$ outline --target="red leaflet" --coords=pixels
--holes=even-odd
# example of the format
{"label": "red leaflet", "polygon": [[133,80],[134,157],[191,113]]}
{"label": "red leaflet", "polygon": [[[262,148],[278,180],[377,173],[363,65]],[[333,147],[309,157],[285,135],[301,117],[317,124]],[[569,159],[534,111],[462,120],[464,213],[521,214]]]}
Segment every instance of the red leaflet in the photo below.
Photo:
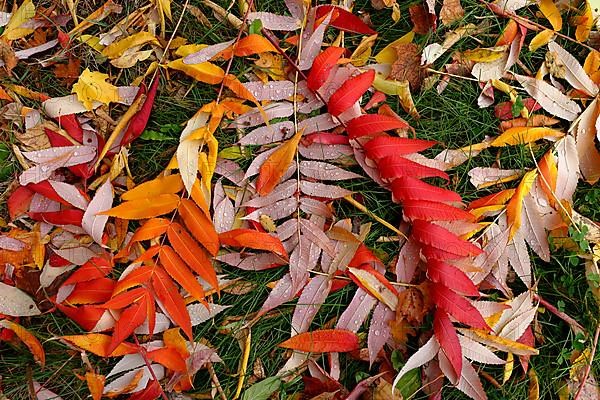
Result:
{"label": "red leaflet", "polygon": [[114,290],[114,295],[115,295],[130,288],[150,281],[151,278],[155,272],[156,267],[152,265],[153,266],[142,266],[135,269],[129,273],[126,277],[119,281],[117,283]]}
{"label": "red leaflet", "polygon": [[433,283],[431,289],[432,299],[435,304],[444,311],[452,316],[458,321],[475,328],[490,330],[490,328],[485,321],[477,309],[466,299],[440,283]]}
{"label": "red leaflet", "polygon": [[350,120],[347,124],[346,128],[349,138],[355,138],[365,136],[369,136],[390,130],[401,129],[406,129],[410,127],[406,122],[398,118],[392,116],[375,114],[366,114]]}
{"label": "red leaflet", "polygon": [[328,110],[330,114],[337,116],[349,108],[360,99],[360,98],[370,87],[375,77],[375,71],[371,69],[352,78],[343,83],[337,91],[333,93],[328,102]]}
{"label": "red leaflet", "polygon": [[131,335],[136,328],[143,324],[146,318],[147,313],[146,304],[149,300],[147,296],[141,298],[138,302],[131,305],[122,312],[118,321],[116,321],[112,338],[108,348],[108,353],[112,353],[125,339]]}
{"label": "red leaflet", "polygon": [[69,285],[105,277],[112,271],[112,264],[104,258],[100,257],[93,257],[74,272],[69,277],[62,285]]}
{"label": "red leaflet", "polygon": [[109,300],[113,291],[115,285],[114,281],[108,278],[100,278],[94,280],[77,283],[72,293],[67,297],[66,302],[72,304],[96,304],[103,303]]}
{"label": "red leaflet", "polygon": [[384,135],[373,138],[363,145],[366,155],[373,160],[378,160],[387,156],[396,156],[415,153],[428,149],[437,143],[433,141],[388,136]]}
{"label": "red leaflet", "polygon": [[462,240],[451,232],[439,226],[429,222],[421,220],[415,220],[413,223],[412,236],[414,239],[421,243],[441,250],[453,254],[464,257],[469,256],[474,256],[482,253],[482,250],[470,242]]}
{"label": "red leaflet", "polygon": [[154,400],[160,398],[162,391],[161,387],[159,382],[155,380],[150,380],[147,385],[145,389],[135,393],[129,397],[129,400]]}
{"label": "red leaflet", "polygon": [[358,267],[364,264],[367,264],[373,266],[380,264],[382,264],[381,260],[375,256],[369,248],[362,242],[359,247],[355,253],[352,259],[348,264],[349,267]]}
{"label": "red leaflet", "polygon": [[34,192],[30,189],[24,186],[19,186],[10,196],[7,201],[7,206],[10,217],[12,221],[21,215],[26,213],[29,208]]}
{"label": "red leaflet", "polygon": [[426,259],[447,260],[453,260],[458,259],[464,257],[454,253],[448,252],[435,247],[430,246],[421,244],[421,251],[423,255]]}
{"label": "red leaflet", "polygon": [[185,224],[195,238],[197,240],[208,250],[211,255],[215,256],[219,249],[219,237],[211,221],[196,205],[192,200],[186,199],[182,199],[178,209]]}
{"label": "red leaflet", "polygon": [[[131,142],[142,134],[148,122],[155,98],[160,79],[158,74],[154,79],[154,80],[148,92],[144,103],[136,115],[131,120],[124,135],[120,145],[125,145]],[[145,85],[142,85],[137,96],[139,96],[146,91]]]}
{"label": "red leaflet", "polygon": [[35,192],[40,194],[47,198],[61,203],[66,206],[71,207],[71,204],[65,200],[60,196],[58,194],[52,186],[48,180],[37,183],[31,183],[26,186]]}
{"label": "red leaflet", "polygon": [[326,329],[302,333],[291,338],[278,345],[280,347],[300,351],[316,353],[329,352],[347,352],[355,350],[359,348],[359,340],[357,335],[353,331],[334,329]]}
{"label": "red leaflet", "polygon": [[174,371],[179,372],[185,372],[187,368],[186,362],[182,357],[175,349],[171,348],[160,348],[155,350],[154,350],[147,353],[149,360],[159,363],[163,365],[167,368]]}
{"label": "red leaflet", "polygon": [[442,350],[450,362],[457,378],[461,376],[462,366],[462,351],[456,330],[448,316],[444,311],[438,308],[436,310],[434,315],[433,326],[435,336],[439,343]]}
{"label": "red leaflet", "polygon": [[122,293],[118,294],[102,305],[103,308],[116,310],[124,308],[133,303],[140,301],[144,297],[149,295],[148,289],[141,287]]}
{"label": "red leaflet", "polygon": [[377,161],[382,179],[391,181],[401,176],[411,176],[416,178],[439,177],[449,181],[448,175],[440,170],[426,166],[400,156],[389,156],[378,160]]}
{"label": "red leaflet", "polygon": [[213,266],[209,257],[204,249],[200,247],[197,243],[180,224],[174,222],[168,227],[167,234],[170,242],[174,249],[190,268],[196,272],[199,276],[212,286],[215,290],[219,290],[218,280]]}
{"label": "red leaflet", "polygon": [[189,314],[184,300],[180,294],[177,287],[166,273],[159,268],[157,268],[151,279],[153,288],[156,294],[168,313],[176,324],[179,325],[189,339],[193,339],[191,322]]}
{"label": "red leaflet", "polygon": [[64,129],[73,139],[80,143],[83,143],[83,130],[75,114],[70,114],[68,115],[63,115],[56,118],[58,124],[60,128]]}
{"label": "red leaflet", "polygon": [[69,318],[75,322],[82,328],[87,331],[91,331],[96,325],[106,310],[101,307],[89,305],[85,305],[78,307],[72,307],[59,304],[55,306]]}
{"label": "red leaflet", "polygon": [[249,229],[245,229],[239,228],[219,234],[219,238],[222,244],[235,247],[245,247],[258,250],[263,250],[272,252],[282,257],[287,260],[288,256],[286,251],[279,239],[267,233],[259,232]]}
{"label": "red leaflet", "polygon": [[447,287],[451,287],[456,291],[467,296],[478,296],[479,292],[474,283],[469,279],[465,273],[453,265],[434,259],[427,260],[427,272],[430,279],[434,282],[441,283]]}
{"label": "red leaflet", "polygon": [[331,26],[344,31],[368,35],[374,35],[376,32],[363,22],[359,17],[344,9],[336,6],[328,5],[324,5],[316,7],[316,19],[319,19],[333,11],[332,17],[330,23]]}
{"label": "red leaflet", "polygon": [[201,302],[205,302],[205,294],[203,289],[194,276],[183,261],[171,247],[167,246],[162,246],[160,252],[160,261],[167,273],[196,299]]}
{"label": "red leaflet", "polygon": [[407,175],[403,175],[392,181],[391,186],[394,201],[401,202],[408,200],[424,200],[444,202],[461,202],[461,198],[459,194],[450,190],[437,187]]}
{"label": "red leaflet", "polygon": [[46,222],[55,225],[68,225],[81,226],[81,222],[83,217],[84,211],[77,209],[69,209],[65,210],[50,212],[30,212],[29,215],[33,220]]}
{"label": "red leaflet", "polygon": [[434,221],[439,220],[449,221],[454,220],[463,220],[472,221],[475,217],[468,212],[458,208],[442,203],[436,201],[420,200],[405,200],[403,203],[403,209],[404,217],[409,220],[414,220],[416,219]]}
{"label": "red leaflet", "polygon": [[307,78],[307,85],[311,90],[315,91],[323,85],[329,76],[331,70],[346,50],[343,48],[331,46],[326,49],[315,58],[311,69]]}
{"label": "red leaflet", "polygon": [[[52,147],[73,146],[73,143],[63,136],[47,128],[44,129]],[[86,179],[93,175],[94,171],[93,166],[86,164],[82,164],[73,166],[67,168],[74,174],[85,179]]]}

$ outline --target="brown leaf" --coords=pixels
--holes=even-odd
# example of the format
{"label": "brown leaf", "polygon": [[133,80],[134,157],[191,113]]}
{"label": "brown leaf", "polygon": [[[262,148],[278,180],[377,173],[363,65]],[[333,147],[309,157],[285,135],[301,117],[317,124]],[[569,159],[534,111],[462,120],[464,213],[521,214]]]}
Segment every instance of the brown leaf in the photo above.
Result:
{"label": "brown leaf", "polygon": [[409,12],[411,20],[413,24],[413,31],[418,34],[427,34],[434,24],[434,20],[435,16],[430,14],[422,4],[415,4],[409,7]]}
{"label": "brown leaf", "polygon": [[418,46],[413,43],[409,43],[405,44],[396,45],[397,57],[396,61],[392,64],[392,68],[388,79],[393,79],[399,81],[408,80],[411,90],[418,90],[420,87],[424,76],[423,71],[421,68],[421,53]]}
{"label": "brown leaf", "polygon": [[10,77],[12,69],[17,65],[18,60],[15,55],[15,53],[11,46],[3,40],[0,39],[0,60],[4,62],[4,67],[9,75]]}
{"label": "brown leaf", "polygon": [[443,3],[442,8],[439,15],[441,20],[444,25],[448,25],[460,19],[464,16],[465,12],[461,5],[460,0],[444,0]]}
{"label": "brown leaf", "polygon": [[54,73],[56,77],[62,79],[67,85],[71,85],[78,77],[80,73],[80,69],[81,61],[80,59],[70,57],[67,64],[57,64],[54,69]]}

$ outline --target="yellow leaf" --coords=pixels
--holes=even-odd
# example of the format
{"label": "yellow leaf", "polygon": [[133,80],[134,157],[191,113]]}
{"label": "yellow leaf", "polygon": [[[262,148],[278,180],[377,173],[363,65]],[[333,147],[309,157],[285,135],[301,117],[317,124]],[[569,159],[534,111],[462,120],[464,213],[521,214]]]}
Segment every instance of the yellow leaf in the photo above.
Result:
{"label": "yellow leaf", "polygon": [[543,127],[513,127],[504,132],[493,141],[492,140],[491,146],[496,147],[502,147],[510,145],[526,144],[547,137],[559,138],[564,136],[564,132],[549,128]]}
{"label": "yellow leaf", "polygon": [[79,101],[81,101],[88,110],[92,110],[94,100],[104,104],[108,104],[119,100],[119,96],[117,87],[105,81],[110,77],[108,75],[98,72],[93,72],[86,68],[80,76],[77,82],[73,85],[72,92],[76,94]]}
{"label": "yellow leaf", "polygon": [[273,189],[276,186],[294,158],[300,140],[302,136],[303,131],[299,130],[293,137],[278,147],[264,162],[261,166],[259,176],[256,183],[256,189],[260,196],[264,196],[270,193]]}
{"label": "yellow leaf", "polygon": [[352,64],[358,67],[365,65],[371,55],[373,45],[377,37],[377,34],[375,34],[364,38],[354,51],[351,56],[351,60]]}
{"label": "yellow leaf", "polygon": [[178,48],[175,52],[176,55],[180,57],[185,57],[191,54],[195,53],[208,46],[207,44],[186,44],[188,45],[183,45]]}
{"label": "yellow leaf", "polygon": [[597,85],[600,81],[600,52],[596,51],[597,50],[592,50],[588,55],[585,60],[583,67],[584,70]]}
{"label": "yellow leaf", "polygon": [[507,47],[506,45],[492,48],[480,48],[471,50],[467,50],[462,53],[463,58],[475,62],[491,62],[497,60],[503,56]]}
{"label": "yellow leaf", "polygon": [[535,372],[533,368],[530,368],[528,373],[530,381],[529,384],[529,392],[528,396],[529,400],[539,400],[539,381],[536,373]]}
{"label": "yellow leaf", "polygon": [[556,33],[552,30],[546,29],[537,34],[531,41],[529,45],[529,51],[534,52],[539,48],[547,44],[552,40]]}
{"label": "yellow leaf", "polygon": [[416,119],[420,118],[413,101],[409,86],[408,81],[400,81],[385,79],[378,74],[374,78],[373,86],[375,89],[389,95],[397,95],[404,110]]}
{"label": "yellow leaf", "polygon": [[518,355],[536,355],[539,353],[537,349],[531,347],[524,344],[501,337],[487,333],[485,330],[473,328],[468,329],[462,328],[458,328],[457,330],[464,335],[483,344],[484,344],[499,350]]}
{"label": "yellow leaf", "polygon": [[502,383],[505,384],[510,378],[512,374],[514,367],[514,357],[512,353],[508,353],[507,356],[506,362],[504,366],[503,379]]}
{"label": "yellow leaf", "polygon": [[562,28],[562,19],[559,10],[555,4],[554,0],[540,0],[539,5],[540,10],[542,13],[548,20],[552,26],[555,31],[560,31]]}
{"label": "yellow leaf", "polygon": [[588,38],[592,27],[594,22],[594,18],[589,0],[585,0],[585,7],[583,15],[573,18],[572,24],[576,26],[575,38],[580,42],[585,42]]}
{"label": "yellow leaf", "polygon": [[89,46],[95,50],[99,52],[102,52],[105,47],[104,45],[100,44],[100,40],[101,40],[99,37],[87,34],[82,35],[77,38],[80,42],[85,44]]}
{"label": "yellow leaf", "polygon": [[93,400],[100,400],[102,396],[105,383],[105,376],[103,375],[97,374],[93,372],[87,372],[85,376],[86,382],[91,395]]}
{"label": "yellow leaf", "polygon": [[166,176],[158,177],[150,181],[145,182],[124,193],[121,197],[123,201],[130,201],[157,196],[163,194],[174,194],[180,192],[183,188],[183,183],[180,174],[173,174]]}
{"label": "yellow leaf", "polygon": [[197,64],[184,64],[182,59],[178,59],[167,63],[168,67],[182,72],[201,82],[212,84],[217,84],[221,82],[225,75],[224,71],[219,67],[209,62],[205,62]]}
{"label": "yellow leaf", "polygon": [[398,297],[396,293],[394,293],[372,274],[367,271],[355,268],[348,267],[348,271],[367,289],[370,294],[374,296],[380,301],[390,308],[394,312],[398,305]]}
{"label": "yellow leaf", "polygon": [[125,51],[131,48],[149,43],[151,43],[155,45],[159,45],[159,43],[155,36],[149,32],[143,31],[132,35],[111,44],[102,50],[102,54],[110,59],[114,59],[119,57],[125,53]]}
{"label": "yellow leaf", "polygon": [[147,197],[125,202],[109,210],[99,213],[102,215],[107,215],[124,219],[131,220],[144,219],[151,218],[166,214],[178,207],[180,201],[180,197],[174,194],[163,194],[149,198]]}
{"label": "yellow leaf", "polygon": [[397,58],[397,52],[395,47],[398,45],[411,43],[413,40],[415,34],[414,31],[411,31],[406,34],[388,45],[378,53],[375,57],[376,61],[381,64],[392,64]]}
{"label": "yellow leaf", "polygon": [[22,4],[11,17],[1,37],[2,37],[10,41],[22,38],[34,31],[32,28],[22,28],[21,26],[35,16],[36,11],[32,0],[25,0]]}
{"label": "yellow leaf", "polygon": [[510,227],[510,237],[511,239],[520,227],[521,223],[521,216],[523,205],[523,199],[530,191],[537,175],[537,170],[534,169],[526,173],[516,190],[513,196],[506,206],[507,220]]}

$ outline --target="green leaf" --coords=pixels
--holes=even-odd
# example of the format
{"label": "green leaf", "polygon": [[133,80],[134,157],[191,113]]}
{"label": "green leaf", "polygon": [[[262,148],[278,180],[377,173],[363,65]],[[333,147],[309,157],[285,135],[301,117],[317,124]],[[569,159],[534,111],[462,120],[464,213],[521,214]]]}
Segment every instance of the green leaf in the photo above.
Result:
{"label": "green leaf", "polygon": [[0,180],[5,180],[13,173],[14,169],[10,159],[11,151],[8,146],[4,143],[0,143]]}
{"label": "green leaf", "polygon": [[144,140],[157,141],[165,141],[174,140],[176,139],[172,137],[165,134],[161,132],[150,130],[145,130],[140,137],[140,138]]}
{"label": "green leaf", "polygon": [[517,96],[515,103],[512,104],[511,110],[513,117],[517,117],[520,113],[523,108],[524,108],[524,104],[521,97],[519,96]]}
{"label": "green leaf", "polygon": [[412,398],[416,392],[420,390],[421,386],[420,372],[420,368],[415,368],[404,375],[399,381],[396,387],[400,392],[402,396],[401,398],[406,399]]}
{"label": "green leaf", "polygon": [[257,19],[253,21],[249,27],[249,34],[260,34],[262,29],[262,22],[258,19]]}
{"label": "green leaf", "polygon": [[271,395],[280,388],[282,383],[279,377],[269,377],[257,383],[256,383],[247,389],[243,394],[241,400],[268,400]]}

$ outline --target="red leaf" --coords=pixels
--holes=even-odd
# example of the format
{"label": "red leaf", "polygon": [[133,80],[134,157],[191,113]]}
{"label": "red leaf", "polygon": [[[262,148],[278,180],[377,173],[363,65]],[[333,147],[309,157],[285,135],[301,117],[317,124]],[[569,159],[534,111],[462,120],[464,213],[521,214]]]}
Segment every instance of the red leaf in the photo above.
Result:
{"label": "red leaf", "polygon": [[259,250],[263,250],[272,252],[282,257],[287,260],[288,256],[286,251],[279,239],[267,233],[259,232],[249,229],[244,229],[240,228],[225,232],[220,234],[219,237],[222,244],[234,247],[244,247]]}
{"label": "red leaf", "polygon": [[302,138],[301,142],[306,145],[310,145],[314,143],[325,144],[331,145],[332,144],[349,144],[349,140],[347,136],[339,134],[335,134],[324,132],[318,132],[307,135]]}
{"label": "red leaf", "polygon": [[78,307],[71,307],[60,304],[56,304],[56,307],[68,317],[75,322],[85,330],[90,331],[94,328],[106,310],[101,307],[89,305],[85,305]]}
{"label": "red leaf", "polygon": [[315,58],[311,69],[307,78],[307,85],[311,90],[315,91],[323,85],[329,76],[331,69],[335,66],[337,62],[345,52],[345,48],[335,47],[333,46],[326,49]]}
{"label": "red leaf", "polygon": [[[52,147],[73,146],[73,143],[63,136],[47,128],[44,129]],[[86,179],[93,175],[94,171],[93,165],[87,164],[82,164],[73,166],[67,168],[75,175]]]}
{"label": "red leaf", "polygon": [[143,324],[147,315],[146,302],[150,301],[146,295],[145,297],[130,306],[122,312],[118,321],[116,321],[112,338],[108,348],[108,353],[112,353],[125,339],[131,335],[136,328]]}
{"label": "red leaf", "polygon": [[173,371],[180,372],[185,372],[187,368],[186,362],[182,357],[175,349],[171,348],[160,348],[155,350],[154,350],[147,353],[149,360],[159,363],[163,365],[167,368]]}
{"label": "red leaf", "polygon": [[421,200],[407,200],[403,202],[403,216],[409,220],[413,220],[417,219],[433,221],[440,220],[450,221],[455,220],[464,220],[471,221],[475,218],[471,213],[449,205],[435,201]]}
{"label": "red leaf", "polygon": [[380,264],[382,264],[381,260],[375,256],[371,250],[362,242],[359,247],[356,251],[352,259],[348,264],[349,267],[358,267],[363,264],[367,264],[373,266]]}
{"label": "red leaf", "polygon": [[219,290],[218,280],[213,266],[210,259],[205,250],[200,247],[197,243],[180,224],[174,222],[167,228],[167,235],[172,246],[185,262],[191,268],[203,279],[212,286],[215,290]]}
{"label": "red leaf", "polygon": [[65,285],[74,284],[78,283],[106,277],[112,270],[112,265],[109,260],[101,257],[93,257],[85,263],[68,277],[69,278],[62,284]]}
{"label": "red leaf", "polygon": [[70,209],[66,210],[57,211],[49,212],[30,212],[29,215],[33,220],[46,222],[55,225],[68,225],[81,226],[81,222],[83,217],[84,211],[77,209]]}
{"label": "red leaf", "polygon": [[397,156],[415,153],[425,150],[435,145],[437,143],[433,141],[396,137],[386,136],[379,136],[372,139],[363,145],[366,155],[373,160],[378,160],[388,156]]}
{"label": "red leaf", "polygon": [[426,166],[400,156],[389,156],[377,161],[382,179],[390,181],[402,176],[411,176],[415,178],[439,177],[449,181],[448,175],[440,170]]}
{"label": "red leaf", "polygon": [[350,138],[354,138],[374,135],[385,131],[399,129],[406,129],[410,126],[404,121],[395,117],[386,115],[370,114],[366,114],[350,120],[347,124],[346,130]]}
{"label": "red leaf", "polygon": [[469,279],[465,273],[456,267],[445,262],[433,259],[427,260],[427,272],[430,279],[434,282],[440,283],[448,287],[452,287],[454,290],[467,296],[479,296],[479,292],[475,284]]}
{"label": "red leaf", "polygon": [[141,266],[135,269],[122,279],[118,281],[115,287],[113,295],[115,295],[132,287],[146,283],[148,283],[155,272],[156,268],[153,264],[148,266]]}
{"label": "red leaf", "polygon": [[[497,104],[495,107],[494,112],[496,117],[502,120],[506,120],[511,119],[515,117],[512,112],[513,104],[508,101]],[[534,112],[540,109],[541,105],[533,98],[524,98],[523,103],[524,107],[527,108],[530,113]]]}
{"label": "red leaf", "polygon": [[161,265],[165,268],[166,272],[187,291],[192,296],[199,301],[205,302],[205,294],[203,289],[194,276],[183,261],[171,247],[167,246],[162,246],[160,252],[159,251]]}
{"label": "red leaf", "polygon": [[24,186],[20,186],[11,194],[7,201],[7,206],[10,218],[14,220],[21,215],[25,214],[29,208],[34,192],[30,189]]}
{"label": "red leaf", "polygon": [[191,322],[189,314],[184,300],[180,294],[178,289],[169,276],[165,272],[158,268],[156,268],[151,279],[153,288],[157,296],[175,323],[180,326],[189,339],[193,339]]}
{"label": "red leaf", "polygon": [[[122,146],[131,142],[142,134],[148,122],[155,98],[160,79],[157,74],[149,90],[142,106],[136,115],[131,120],[124,134],[121,144]],[[144,84],[136,96],[139,96],[147,90]]]}
{"label": "red leaf", "polygon": [[319,19],[333,11],[332,17],[330,23],[331,26],[344,31],[368,35],[372,35],[377,33],[367,25],[358,17],[352,13],[340,7],[329,5],[324,5],[316,7],[316,19]]}
{"label": "red leaf", "polygon": [[444,228],[429,222],[420,220],[415,220],[413,223],[412,236],[414,239],[421,243],[441,250],[453,254],[464,257],[469,256],[474,256],[482,253],[482,250],[470,242],[459,239],[456,235]]}
{"label": "red leaf", "polygon": [[444,311],[438,308],[436,310],[434,315],[433,326],[435,336],[439,343],[442,350],[450,362],[454,370],[456,377],[460,377],[462,369],[462,351],[456,330],[448,316]]}
{"label": "red leaf", "polygon": [[466,299],[440,283],[434,283],[430,292],[431,293],[433,302],[440,308],[460,322],[475,328],[490,330],[490,328],[485,321],[477,309]]}
{"label": "red leaf", "polygon": [[68,202],[60,196],[58,194],[55,190],[51,185],[48,180],[37,183],[31,183],[26,186],[35,192],[40,194],[47,198],[61,203],[66,206],[71,207],[71,203]]}
{"label": "red leaf", "polygon": [[450,190],[437,187],[407,175],[403,175],[392,181],[391,186],[394,201],[402,202],[408,200],[424,200],[444,202],[461,202],[461,198],[459,194]]}
{"label": "red leaf", "polygon": [[360,98],[370,87],[375,77],[375,71],[371,69],[352,78],[343,83],[340,88],[333,93],[328,102],[328,110],[330,114],[337,116],[349,108],[360,99]]}
{"label": "red leaf", "polygon": [[103,303],[109,300],[113,291],[115,285],[114,281],[108,278],[100,278],[89,281],[77,283],[72,293],[67,297],[66,302],[72,304],[96,304]]}
{"label": "red leaf", "polygon": [[359,348],[359,340],[357,335],[353,331],[334,329],[326,329],[311,332],[307,332],[299,334],[279,344],[279,347],[300,351],[316,353],[329,352],[347,352],[355,350]]}
{"label": "red leaf", "polygon": [[61,115],[56,118],[58,125],[68,133],[71,137],[79,143],[83,143],[83,130],[75,114],[71,114],[67,115]]}
{"label": "red leaf", "polygon": [[149,295],[148,289],[143,287],[139,287],[123,293],[118,294],[102,305],[103,308],[117,310],[124,308],[128,306],[133,303],[140,301],[144,297]]}
{"label": "red leaf", "polygon": [[150,380],[144,390],[135,393],[129,397],[129,400],[154,400],[160,398],[163,391],[162,390],[159,382],[155,380]]}
{"label": "red leaf", "polygon": [[219,237],[211,221],[196,205],[192,200],[186,199],[182,199],[178,209],[185,224],[195,238],[197,240],[208,250],[211,255],[215,256],[219,249]]}

